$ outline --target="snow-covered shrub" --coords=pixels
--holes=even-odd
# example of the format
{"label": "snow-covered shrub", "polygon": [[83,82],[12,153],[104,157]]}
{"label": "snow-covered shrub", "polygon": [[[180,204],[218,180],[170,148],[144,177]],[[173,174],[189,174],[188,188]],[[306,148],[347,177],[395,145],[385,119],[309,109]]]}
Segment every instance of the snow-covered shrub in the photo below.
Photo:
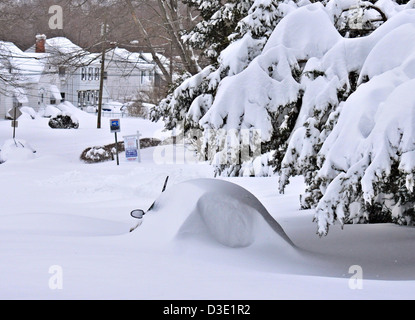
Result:
{"label": "snow-covered shrub", "polygon": [[[81,160],[87,163],[96,163],[101,162],[110,161],[114,160],[117,152],[117,147],[115,143],[103,146],[96,146],[85,149],[82,153],[80,157]],[[125,151],[124,142],[118,142],[118,153]]]}
{"label": "snow-covered shrub", "polygon": [[97,108],[93,106],[87,106],[85,110],[86,112],[91,113],[95,113],[97,112]]}
{"label": "snow-covered shrub", "polygon": [[29,118],[34,119],[35,119],[37,115],[36,111],[33,108],[29,107],[24,106],[26,107],[21,107],[20,110],[23,114],[28,116]]}
{"label": "snow-covered shrub", "polygon": [[[90,147],[83,151],[80,157],[81,160],[87,163],[96,163],[100,162],[111,161],[115,159],[117,151],[117,147],[115,143],[106,145]],[[161,140],[154,138],[141,138],[140,141],[140,148],[143,149],[153,147],[160,145]],[[123,141],[118,142],[118,152],[120,153],[125,151],[125,146]]]}
{"label": "snow-covered shrub", "polygon": [[161,140],[154,138],[144,138],[140,139],[140,145],[141,149],[149,148],[151,147],[155,147],[161,144]]}
{"label": "snow-covered shrub", "polygon": [[49,122],[49,126],[54,129],[78,129],[79,127],[79,122],[77,118],[72,115],[65,112],[61,112],[56,115],[52,117],[51,118]]}
{"label": "snow-covered shrub", "polygon": [[41,116],[47,118],[51,118],[56,116],[62,111],[60,110],[54,106],[50,105],[47,105],[41,113]]}
{"label": "snow-covered shrub", "polygon": [[95,147],[88,148],[82,153],[81,158],[84,162],[91,163],[95,163],[99,162],[110,161],[114,159],[113,150],[103,146],[93,146]]}
{"label": "snow-covered shrub", "polygon": [[272,175],[273,170],[274,170],[270,164],[273,157],[273,152],[270,152],[259,156],[249,161],[242,163],[239,175],[247,177],[266,177]]}

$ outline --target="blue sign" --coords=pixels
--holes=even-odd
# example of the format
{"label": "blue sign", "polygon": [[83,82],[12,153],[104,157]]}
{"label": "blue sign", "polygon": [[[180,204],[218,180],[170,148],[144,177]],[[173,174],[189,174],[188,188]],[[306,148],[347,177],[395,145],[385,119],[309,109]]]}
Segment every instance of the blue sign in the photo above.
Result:
{"label": "blue sign", "polygon": [[134,158],[134,161],[138,156],[138,150],[136,149],[127,149],[126,152],[126,157],[127,159],[132,158]]}
{"label": "blue sign", "polygon": [[111,119],[110,122],[110,128],[112,133],[120,132],[121,131],[120,126],[120,119]]}
{"label": "blue sign", "polygon": [[126,159],[129,161],[136,161],[141,162],[140,145],[140,135],[138,131],[137,135],[124,136],[124,142]]}

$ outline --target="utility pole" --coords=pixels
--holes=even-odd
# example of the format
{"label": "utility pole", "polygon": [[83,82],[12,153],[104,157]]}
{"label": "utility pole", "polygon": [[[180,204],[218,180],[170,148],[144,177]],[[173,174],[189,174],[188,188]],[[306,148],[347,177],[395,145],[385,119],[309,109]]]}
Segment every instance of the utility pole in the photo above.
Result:
{"label": "utility pole", "polygon": [[103,40],[102,47],[101,66],[100,79],[99,100],[98,106],[97,127],[98,129],[102,129],[101,128],[102,108],[103,98],[104,80],[105,70],[105,62],[106,48],[107,36],[106,38],[107,32],[107,26],[106,19],[105,17],[102,32]]}

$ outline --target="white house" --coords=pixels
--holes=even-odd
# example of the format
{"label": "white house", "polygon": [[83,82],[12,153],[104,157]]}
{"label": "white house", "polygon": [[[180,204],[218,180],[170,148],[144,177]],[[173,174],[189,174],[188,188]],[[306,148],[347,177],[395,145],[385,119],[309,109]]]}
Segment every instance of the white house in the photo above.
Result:
{"label": "white house", "polygon": [[[101,53],[91,53],[72,43],[69,39],[62,37],[47,39],[45,35],[37,35],[35,45],[23,52],[13,44],[8,42],[0,42],[0,119],[4,118],[9,110],[14,106],[28,106],[40,111],[48,105],[56,105],[63,101],[68,101],[80,108],[95,111],[98,105],[100,89],[101,65]],[[150,93],[158,83],[158,70],[153,62],[145,58],[145,54],[133,53],[121,48],[112,48],[106,52],[104,74],[103,102],[115,101],[126,102],[139,99],[142,93]],[[1,81],[9,78],[16,81]]]}
{"label": "white house", "polygon": [[[47,39],[43,34],[36,37],[36,45],[29,48],[26,52],[45,60],[46,68],[45,73],[59,73],[59,84],[53,83],[59,88],[62,98],[81,108],[97,107],[98,103],[101,71],[101,53],[91,53],[72,43],[69,39],[61,37]],[[158,73],[154,63],[145,59],[143,54],[130,52],[125,49],[116,47],[107,51],[105,56],[103,101],[107,102],[111,100],[126,102],[139,99],[142,93],[150,93],[157,84]]]}
{"label": "white house", "polygon": [[30,105],[30,99],[37,94],[32,90],[40,80],[40,76],[42,72],[42,65],[28,56],[12,43],[10,42],[0,42],[0,118],[5,118],[10,110],[14,107],[26,106]]}
{"label": "white house", "polygon": [[156,83],[156,71],[155,64],[144,59],[141,53],[137,53],[131,52],[123,48],[116,47],[110,50],[106,53],[105,64],[105,69],[108,76],[106,81],[106,85],[110,99],[123,102],[126,102],[139,99],[143,93],[148,94],[153,90]]}
{"label": "white house", "polygon": [[[46,86],[40,86],[38,95],[39,105],[58,103],[59,100],[64,101],[69,101],[74,105],[84,109],[91,107],[96,108],[98,101],[100,85],[100,62],[99,55],[91,53],[72,43],[69,39],[62,37],[47,39],[43,34],[36,37],[36,44],[27,50],[26,53],[42,62],[44,66],[43,75],[53,75],[53,79],[50,78],[49,88]],[[104,86],[103,97],[105,102],[109,99],[108,94]],[[44,99],[43,93],[49,92]]]}

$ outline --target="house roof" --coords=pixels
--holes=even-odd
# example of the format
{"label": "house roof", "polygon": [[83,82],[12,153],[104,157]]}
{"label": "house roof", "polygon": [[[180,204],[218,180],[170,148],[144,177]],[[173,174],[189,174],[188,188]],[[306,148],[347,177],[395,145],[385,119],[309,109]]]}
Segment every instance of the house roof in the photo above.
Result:
{"label": "house roof", "polygon": [[35,59],[21,50],[15,45],[13,43],[9,42],[0,41],[0,62],[4,69],[6,69],[10,74],[10,70],[14,74],[20,76],[18,82],[36,82],[41,75],[44,67],[42,63],[37,59]]}
{"label": "house roof", "polygon": [[133,52],[128,51],[127,49],[123,48],[116,47],[108,51],[106,55],[108,62],[114,61],[113,62],[117,63],[125,63],[125,62],[129,63],[134,66],[141,68],[152,69],[154,68],[154,63],[145,59],[141,53]]}
{"label": "house roof", "polygon": [[[140,53],[140,54],[142,57],[144,59],[149,63],[155,64],[156,66],[156,70],[159,74],[163,74],[162,73],[160,69],[156,64],[151,53]],[[170,61],[168,58],[161,54],[157,53],[157,56],[166,69],[169,69],[170,65]]]}
{"label": "house roof", "polygon": [[88,65],[96,63],[99,59],[98,58],[98,54],[91,53],[77,45],[68,39],[64,37],[56,37],[54,38],[46,39],[45,44],[45,53],[36,53],[36,45],[34,45],[25,51],[28,54],[40,60],[44,63],[61,64],[71,65],[77,67],[84,65]]}
{"label": "house roof", "polygon": [[[64,37],[56,37],[54,38],[46,39],[45,46],[45,50],[47,54],[76,54],[86,52],[86,51],[68,39]],[[36,45],[33,45],[28,49],[24,52],[31,53],[35,53],[36,51]]]}

